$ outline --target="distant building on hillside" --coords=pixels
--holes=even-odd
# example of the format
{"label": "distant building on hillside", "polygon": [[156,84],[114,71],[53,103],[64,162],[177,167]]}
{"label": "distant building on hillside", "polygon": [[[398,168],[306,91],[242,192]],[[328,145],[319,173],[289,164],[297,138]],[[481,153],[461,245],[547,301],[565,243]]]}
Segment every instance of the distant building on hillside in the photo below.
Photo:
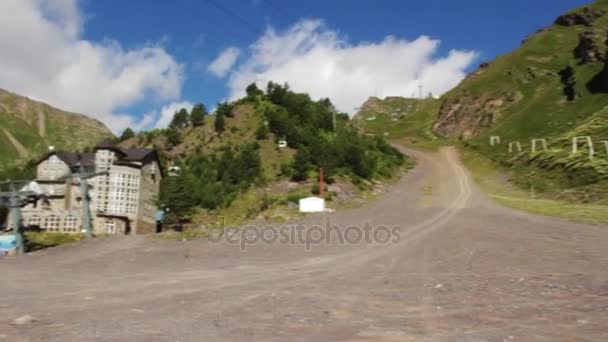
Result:
{"label": "distant building on hillside", "polygon": [[35,182],[40,188],[44,197],[22,209],[23,226],[36,226],[45,231],[75,233],[82,231],[81,216],[82,209],[79,186],[74,179],[68,176],[77,171],[82,164],[88,171],[107,172],[107,175],[100,175],[88,180],[90,186],[89,195],[93,229],[93,233],[124,234],[154,233],[156,229],[156,219],[157,207],[155,203],[159,193],[160,183],[163,176],[157,152],[150,148],[127,149],[116,147],[109,141],[104,141],[96,147],[94,152],[90,153],[57,152],[52,150],[37,163],[37,178]]}

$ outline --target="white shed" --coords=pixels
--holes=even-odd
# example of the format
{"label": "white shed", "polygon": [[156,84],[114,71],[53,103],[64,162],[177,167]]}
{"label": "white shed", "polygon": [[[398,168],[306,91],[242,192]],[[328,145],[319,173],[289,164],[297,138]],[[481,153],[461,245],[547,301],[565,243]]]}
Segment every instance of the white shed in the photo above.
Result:
{"label": "white shed", "polygon": [[307,197],[309,198],[304,198],[299,200],[299,211],[305,213],[325,212],[325,201],[323,198],[315,197]]}

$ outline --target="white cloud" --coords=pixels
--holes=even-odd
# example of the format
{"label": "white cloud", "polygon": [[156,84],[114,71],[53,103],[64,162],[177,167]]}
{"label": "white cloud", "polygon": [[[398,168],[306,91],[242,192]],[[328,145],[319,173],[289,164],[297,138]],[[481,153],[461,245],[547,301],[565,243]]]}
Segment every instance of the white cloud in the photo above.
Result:
{"label": "white cloud", "polygon": [[1,0],[0,5],[0,45],[2,49],[0,56],[0,87],[46,102],[63,109],[83,113],[101,120],[115,132],[119,132],[128,126],[140,127],[144,124],[151,125],[145,115],[139,123],[126,114],[115,113],[121,108],[137,103],[150,94],[160,101],[170,101],[180,97],[182,82],[182,66],[158,44],[151,44],[135,49],[125,49],[117,42],[109,39],[99,43],[82,39],[83,20],[76,0]]}
{"label": "white cloud", "polygon": [[475,51],[451,50],[447,56],[436,57],[440,42],[423,35],[412,42],[390,36],[379,42],[350,44],[336,32],[329,29],[319,20],[302,20],[283,32],[277,32],[270,27],[251,47],[251,56],[233,72],[228,82],[231,100],[244,96],[244,88],[253,81],[263,88],[268,81],[287,82],[294,91],[307,92],[314,98],[329,97],[339,110],[352,114],[356,112],[355,108],[359,106],[370,96],[410,96],[419,92],[419,85],[423,87],[425,93],[442,94],[455,86],[466,76],[465,69],[478,58]]}
{"label": "white cloud", "polygon": [[224,49],[215,60],[208,65],[208,71],[217,77],[222,78],[226,76],[226,75],[235,64],[241,52],[239,48],[233,47]]}

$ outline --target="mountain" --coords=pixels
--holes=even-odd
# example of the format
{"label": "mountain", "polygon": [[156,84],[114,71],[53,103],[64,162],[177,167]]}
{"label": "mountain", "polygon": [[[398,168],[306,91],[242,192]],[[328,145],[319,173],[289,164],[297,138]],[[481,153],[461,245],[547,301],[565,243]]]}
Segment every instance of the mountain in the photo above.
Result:
{"label": "mountain", "polygon": [[272,216],[280,212],[281,217],[298,214],[293,207],[289,210],[288,203],[297,203],[298,199],[320,194],[319,180],[321,171],[326,184],[325,198],[334,206],[340,203],[352,203],[356,193],[369,190],[398,174],[404,164],[410,166],[409,160],[379,137],[366,136],[353,129],[347,114],[337,112],[329,99],[313,100],[307,94],[292,92],[287,85],[280,85],[270,82],[264,92],[253,84],[248,87],[246,97],[235,102],[219,104],[214,114],[196,118],[198,113],[206,111],[202,105],[195,106],[189,114],[185,109],[177,111],[169,128],[142,133],[121,143],[122,147],[156,147],[167,167],[179,166],[179,176],[166,177],[161,185],[160,203],[168,207],[172,221],[187,217],[198,223],[216,222],[218,216],[224,217],[228,223],[239,224],[260,214]]}
{"label": "mountain", "polygon": [[[513,181],[523,188],[569,197],[578,201],[592,202],[608,198],[608,126],[608,1],[602,0],[559,16],[553,25],[540,31],[524,40],[520,48],[489,63],[484,63],[458,86],[443,96],[437,119],[433,126],[434,132],[441,136],[464,140],[466,145],[502,165],[511,169]],[[591,137],[595,153],[591,159],[586,140],[578,143],[578,153],[573,153],[573,137]],[[547,149],[539,141],[535,152],[532,147],[532,139],[546,139]],[[500,136],[501,144],[490,145],[491,136]]]}
{"label": "mountain", "polygon": [[523,142],[532,138],[552,138],[572,130],[608,105],[608,79],[604,79],[608,64],[607,52],[608,34],[608,1],[603,0],[559,17],[553,26],[546,28],[527,38],[518,49],[489,63],[483,63],[477,71],[470,75],[457,87],[443,96],[443,103],[433,130],[441,135],[466,139],[475,138],[487,138],[491,135],[501,135],[508,140],[519,140]]}
{"label": "mountain", "polygon": [[[360,128],[369,133],[385,135],[390,139],[425,147],[461,141],[467,149],[491,160],[507,174],[509,180],[523,190],[544,194],[548,198],[556,198],[577,202],[608,203],[608,0],[600,0],[557,17],[554,24],[526,38],[519,48],[490,62],[481,63],[479,69],[469,75],[456,87],[438,99],[419,100],[400,98],[370,99],[355,118]],[[594,155],[591,159],[585,138],[577,144],[578,153],[572,153],[573,138],[590,136],[594,146]],[[532,139],[545,139],[547,147],[546,151],[541,140],[536,143],[536,150],[532,151]],[[500,137],[500,143],[490,144],[491,136]],[[437,141],[437,136],[446,139]]]}
{"label": "mountain", "polygon": [[58,149],[77,150],[92,146],[103,139],[114,136],[109,129],[101,122],[81,114],[72,113],[60,110],[43,103],[0,89],[0,172],[18,164],[39,156],[45,152],[49,146],[54,146]]}

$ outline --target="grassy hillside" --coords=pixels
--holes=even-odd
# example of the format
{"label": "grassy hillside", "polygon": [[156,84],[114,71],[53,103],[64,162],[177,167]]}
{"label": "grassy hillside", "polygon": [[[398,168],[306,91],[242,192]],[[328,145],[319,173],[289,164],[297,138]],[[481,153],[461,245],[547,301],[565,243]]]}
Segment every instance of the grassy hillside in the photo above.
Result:
{"label": "grassy hillside", "polygon": [[440,104],[440,100],[433,98],[421,99],[417,99],[397,97],[389,97],[382,99],[372,97],[362,106],[359,112],[353,119],[354,125],[366,133],[382,136],[391,141],[424,148],[435,148],[441,144],[443,140],[439,138],[432,132],[431,128],[436,119]]}
{"label": "grassy hillside", "polygon": [[[525,190],[543,194],[550,197],[581,202],[604,203],[608,197],[608,152],[603,141],[608,139],[608,81],[604,70],[608,70],[608,1],[600,0],[584,8],[576,9],[558,18],[555,25],[540,31],[524,41],[520,48],[483,66],[442,98],[442,105],[433,128],[440,135],[465,140],[465,145],[509,170],[511,180]],[[595,147],[595,158],[591,160],[585,145],[581,142],[578,154],[572,154],[572,138],[577,136],[591,136]],[[532,151],[532,139],[547,139],[548,150]],[[503,142],[495,146],[490,145],[490,136],[499,136]],[[515,145],[510,153],[508,144],[518,142],[523,146],[520,153]]]}
{"label": "grassy hillside", "polygon": [[[400,98],[370,99],[355,118],[358,127],[366,132],[384,135],[393,140],[426,147],[460,142],[463,147],[463,159],[481,185],[498,201],[506,205],[535,212],[597,223],[608,221],[608,149],[603,141],[608,140],[608,0],[599,0],[588,6],[574,10],[557,18],[555,24],[532,35],[523,41],[521,47],[488,63],[484,63],[457,86],[438,100],[419,100]],[[590,160],[588,147],[581,141],[578,153],[572,153],[572,137],[591,136],[595,151],[594,158]],[[537,152],[532,152],[532,139],[546,139],[549,148],[545,151],[539,142]],[[499,136],[502,142],[491,147],[490,140],[491,136]],[[516,147],[515,142],[521,144],[521,151]],[[508,144],[513,143],[511,153]]]}
{"label": "grassy hillside", "polygon": [[80,149],[91,146],[105,138],[113,136],[111,132],[100,122],[80,114],[65,112],[43,103],[37,102],[25,97],[0,89],[0,172],[32,158],[37,157],[46,151],[49,146],[55,146],[60,149]]}
{"label": "grassy hillside", "polygon": [[[281,220],[297,214],[293,204],[300,198],[319,194],[318,178],[322,167],[327,187],[324,195],[332,207],[353,203],[362,199],[362,195],[398,175],[402,165],[409,165],[409,161],[381,138],[362,135],[353,128],[346,114],[337,113],[329,100],[312,101],[308,95],[293,92],[287,87],[271,83],[265,92],[255,89],[247,97],[233,103],[218,105],[222,110],[205,117],[204,123],[185,122],[181,124],[175,121],[168,129],[144,132],[122,143],[125,147],[154,146],[160,151],[166,165],[179,165],[182,171],[181,177],[167,177],[161,195],[161,202],[171,203],[180,202],[179,207],[170,210],[199,223],[213,222],[220,216],[225,217],[228,224],[237,224],[260,216]],[[221,130],[217,129],[219,120],[224,123]],[[287,146],[279,146],[279,142],[285,139]]]}

